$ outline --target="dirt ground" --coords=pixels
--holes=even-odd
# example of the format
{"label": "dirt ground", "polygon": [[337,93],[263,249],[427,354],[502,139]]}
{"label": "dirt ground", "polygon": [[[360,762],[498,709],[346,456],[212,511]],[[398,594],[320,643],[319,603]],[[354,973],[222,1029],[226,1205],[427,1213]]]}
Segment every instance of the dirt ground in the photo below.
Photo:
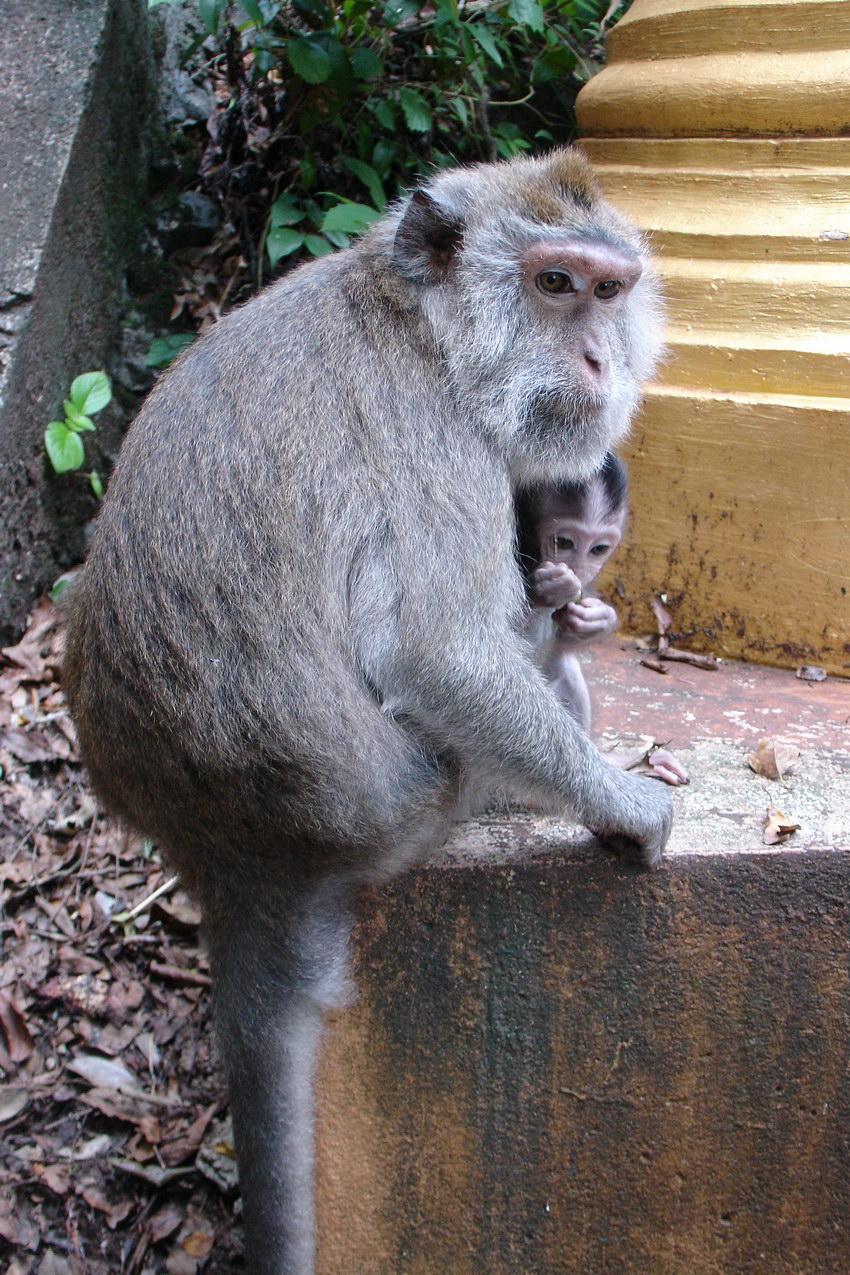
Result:
{"label": "dirt ground", "polygon": [[21,643],[0,653],[0,843],[2,847],[2,965],[0,969],[0,1258],[6,1275],[151,1275],[162,1272],[178,1275],[241,1269],[234,1258],[240,1246],[235,1164],[223,1086],[211,1044],[209,974],[199,935],[199,918],[162,863],[155,848],[107,821],[86,787],[58,678],[61,634],[54,607],[46,600],[38,605]]}

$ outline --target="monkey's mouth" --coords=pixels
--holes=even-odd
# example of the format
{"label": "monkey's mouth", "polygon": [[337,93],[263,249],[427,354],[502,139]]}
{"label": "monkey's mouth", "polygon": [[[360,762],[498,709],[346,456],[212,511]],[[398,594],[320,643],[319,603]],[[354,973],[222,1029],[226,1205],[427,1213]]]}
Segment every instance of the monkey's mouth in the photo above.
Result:
{"label": "monkey's mouth", "polygon": [[530,406],[529,423],[534,431],[549,434],[567,429],[580,429],[598,424],[599,415],[606,410],[608,402],[606,395],[566,386],[562,388],[550,387],[534,396]]}

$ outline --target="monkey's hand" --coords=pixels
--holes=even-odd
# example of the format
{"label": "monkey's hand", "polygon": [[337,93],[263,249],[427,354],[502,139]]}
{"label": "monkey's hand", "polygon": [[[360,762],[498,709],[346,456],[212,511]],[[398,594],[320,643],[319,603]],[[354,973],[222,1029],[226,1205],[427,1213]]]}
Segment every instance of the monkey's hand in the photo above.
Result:
{"label": "monkey's hand", "polygon": [[613,608],[597,597],[587,597],[576,601],[572,601],[554,612],[553,618],[560,635],[571,639],[588,640],[615,629],[618,622],[616,613]]}
{"label": "monkey's hand", "polygon": [[663,850],[669,837],[672,824],[672,801],[667,786],[650,784],[624,773],[620,777],[620,782],[627,781],[620,789],[619,815],[609,816],[604,826],[597,825],[590,829],[603,841],[607,849],[621,857],[649,869],[660,867]]}
{"label": "monkey's hand", "polygon": [[544,562],[529,577],[529,587],[533,604],[540,607],[562,608],[568,603],[580,598],[583,589],[578,578],[565,563]]}

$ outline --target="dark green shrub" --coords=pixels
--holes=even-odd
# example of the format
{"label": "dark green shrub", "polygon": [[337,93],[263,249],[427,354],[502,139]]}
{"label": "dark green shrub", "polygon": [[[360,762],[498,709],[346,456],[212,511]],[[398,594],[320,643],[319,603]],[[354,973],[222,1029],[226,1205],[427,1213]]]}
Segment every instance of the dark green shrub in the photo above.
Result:
{"label": "dark green shrub", "polygon": [[573,102],[579,86],[600,65],[603,32],[627,6],[602,0],[435,0],[293,0],[286,4],[270,0],[199,0],[220,101],[199,171],[206,189],[217,195],[250,264],[255,283],[284,259],[330,251],[367,226],[393,197],[422,172],[456,163],[505,157],[570,140],[574,130]]}

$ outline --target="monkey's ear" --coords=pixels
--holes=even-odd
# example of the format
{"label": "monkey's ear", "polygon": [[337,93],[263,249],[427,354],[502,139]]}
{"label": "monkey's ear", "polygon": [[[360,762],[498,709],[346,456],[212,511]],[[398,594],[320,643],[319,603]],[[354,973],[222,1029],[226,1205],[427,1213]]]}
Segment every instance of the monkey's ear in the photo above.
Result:
{"label": "monkey's ear", "polygon": [[425,190],[419,189],[413,193],[395,235],[392,257],[394,265],[406,276],[420,282],[434,284],[444,281],[451,273],[463,235],[464,224],[459,214],[437,200]]}

